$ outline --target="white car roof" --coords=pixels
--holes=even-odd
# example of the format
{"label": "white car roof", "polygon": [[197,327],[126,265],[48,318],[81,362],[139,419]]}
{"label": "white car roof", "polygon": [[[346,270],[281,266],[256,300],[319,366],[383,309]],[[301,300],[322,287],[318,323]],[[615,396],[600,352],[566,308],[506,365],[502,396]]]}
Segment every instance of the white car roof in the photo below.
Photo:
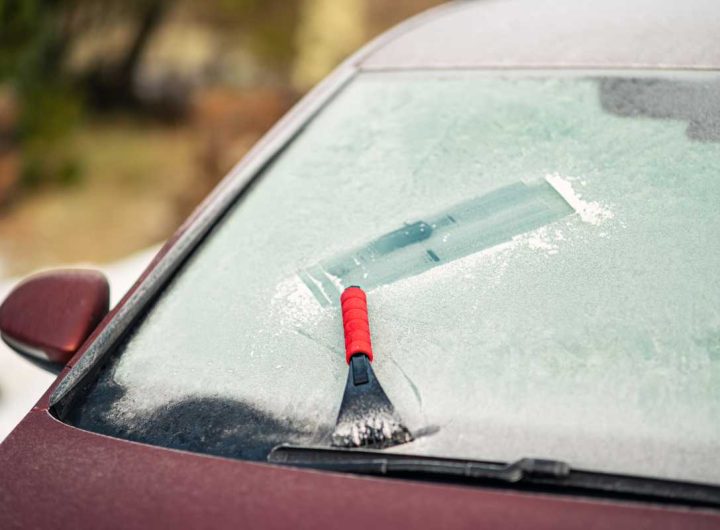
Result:
{"label": "white car roof", "polygon": [[365,70],[437,68],[633,68],[716,69],[720,67],[720,1],[713,0],[481,0],[472,2],[455,2],[429,11],[408,21],[386,37],[383,44],[361,58],[356,65]]}

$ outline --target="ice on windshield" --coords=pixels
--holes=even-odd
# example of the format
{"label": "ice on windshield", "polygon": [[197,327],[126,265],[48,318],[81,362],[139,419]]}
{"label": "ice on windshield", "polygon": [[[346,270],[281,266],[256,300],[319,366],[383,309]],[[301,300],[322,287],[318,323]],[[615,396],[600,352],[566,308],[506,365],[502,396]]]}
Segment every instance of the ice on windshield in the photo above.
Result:
{"label": "ice on windshield", "polygon": [[[276,159],[256,186],[223,220],[168,287],[70,418],[76,425],[116,436],[215,454],[260,459],[275,442],[325,443],[338,411],[346,377],[341,318],[328,287],[325,306],[307,281],[329,273],[343,284],[373,278],[368,300],[375,353],[374,369],[395,407],[411,429],[438,428],[436,433],[392,450],[414,453],[508,461],[528,456],[560,459],[580,468],[716,482],[720,477],[720,144],[689,132],[701,114],[688,111],[701,87],[718,85],[716,74],[657,74],[685,113],[633,112],[633,105],[649,101],[631,90],[656,90],[657,82],[618,83],[573,76],[528,78],[525,74],[439,73],[362,74],[348,85]],[[504,193],[517,194],[521,185],[554,202],[550,216],[511,230],[512,219],[480,215],[472,208]],[[432,228],[446,215],[466,208],[471,213],[458,229]],[[349,265],[349,259],[371,251],[379,257],[364,270]],[[497,210],[522,220],[535,209],[519,211],[512,200]]]}

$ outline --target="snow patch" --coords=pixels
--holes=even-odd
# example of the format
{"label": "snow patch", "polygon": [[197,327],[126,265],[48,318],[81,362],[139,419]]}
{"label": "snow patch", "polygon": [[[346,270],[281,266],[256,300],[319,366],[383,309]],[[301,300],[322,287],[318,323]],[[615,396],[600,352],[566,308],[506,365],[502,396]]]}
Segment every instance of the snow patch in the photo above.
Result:
{"label": "snow patch", "polygon": [[545,179],[578,213],[583,222],[597,226],[614,217],[614,213],[596,201],[586,201],[582,200],[582,195],[578,193],[574,190],[569,178],[563,178],[558,173],[545,175]]}

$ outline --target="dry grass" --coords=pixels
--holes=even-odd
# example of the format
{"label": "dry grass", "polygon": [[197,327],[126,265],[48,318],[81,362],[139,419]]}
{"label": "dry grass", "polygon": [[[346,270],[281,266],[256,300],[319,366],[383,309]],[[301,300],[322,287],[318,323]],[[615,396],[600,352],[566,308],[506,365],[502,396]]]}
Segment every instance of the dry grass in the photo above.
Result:
{"label": "dry grass", "polygon": [[134,121],[115,121],[89,124],[77,132],[73,140],[83,154],[84,179],[78,186],[46,188],[25,196],[7,207],[0,215],[0,255],[13,257],[2,264],[2,275],[21,274],[37,267],[69,262],[113,260],[165,238],[181,220],[184,212],[178,211],[177,204],[197,173],[192,134],[189,127],[171,128]]}

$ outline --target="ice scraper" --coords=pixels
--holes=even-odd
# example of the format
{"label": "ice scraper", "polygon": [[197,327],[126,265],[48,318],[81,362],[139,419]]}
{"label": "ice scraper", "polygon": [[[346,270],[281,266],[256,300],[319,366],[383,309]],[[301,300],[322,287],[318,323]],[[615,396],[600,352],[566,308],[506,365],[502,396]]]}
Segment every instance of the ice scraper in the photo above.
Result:
{"label": "ice scraper", "polygon": [[332,439],[332,445],[339,447],[368,447],[383,448],[412,441],[413,437],[401,420],[379,382],[372,368],[373,353],[371,343],[366,296],[363,290],[355,285],[345,289],[341,296],[342,319],[344,328],[346,359],[349,366],[349,370],[346,386]]}

